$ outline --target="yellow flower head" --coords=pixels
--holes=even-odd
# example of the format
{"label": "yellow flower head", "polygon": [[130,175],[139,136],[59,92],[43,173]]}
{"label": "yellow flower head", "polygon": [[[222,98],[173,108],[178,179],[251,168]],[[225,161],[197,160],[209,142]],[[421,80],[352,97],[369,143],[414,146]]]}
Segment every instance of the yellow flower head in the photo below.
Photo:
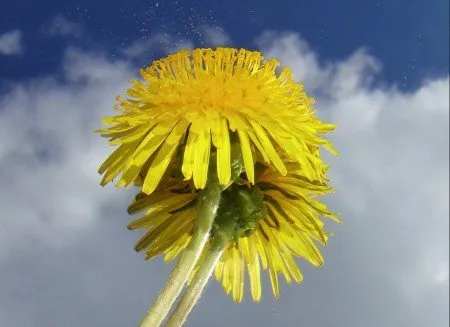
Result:
{"label": "yellow flower head", "polygon": [[181,169],[186,181],[192,178],[195,188],[205,188],[211,152],[216,152],[217,175],[221,184],[226,186],[230,181],[230,130],[239,144],[248,180],[254,184],[254,164],[258,156],[267,164],[274,167],[284,176],[287,172],[286,167],[275,149],[278,145],[283,153],[291,156],[300,164],[304,175],[311,179],[318,179],[317,166],[321,164],[320,159],[312,153],[311,149],[322,145],[332,151],[330,143],[318,136],[334,129],[334,125],[323,123],[316,118],[311,106],[315,101],[302,91],[302,85],[295,83],[291,71],[286,67],[278,74],[275,68],[280,64],[275,60],[264,60],[260,52],[229,48],[217,48],[216,50],[208,49],[183,50],[155,62],[141,71],[142,81],[132,80],[125,99],[118,97],[117,109],[120,114],[102,120],[111,127],[99,130],[102,136],[110,138],[110,144],[119,146],[100,167],[99,172],[104,175],[101,185],[105,185],[121,173],[117,186],[131,185],[146,166],[142,191],[148,195],[155,190],[176,153],[181,149]]}
{"label": "yellow flower head", "polygon": [[[295,262],[294,257],[302,257],[315,266],[323,265],[323,259],[314,241],[325,245],[328,235],[324,230],[324,225],[318,216],[323,216],[339,221],[333,213],[329,212],[326,206],[315,198],[333,190],[325,182],[306,178],[298,164],[284,160],[288,173],[284,176],[272,167],[259,164],[255,165],[255,185],[251,185],[248,181],[234,184],[222,194],[222,199],[215,222],[225,219],[238,219],[233,239],[228,245],[215,269],[215,276],[222,284],[227,294],[231,292],[234,300],[239,303],[243,298],[244,272],[248,271],[252,298],[259,302],[261,295],[260,268],[268,269],[274,295],[278,298],[278,273],[282,274],[289,284],[293,278],[298,283],[302,281],[302,275]],[[165,262],[172,261],[188,244],[194,229],[197,206],[198,192],[191,181],[185,181],[167,174],[163,181],[164,187],[149,195],[140,192],[127,211],[132,214],[145,210],[145,214],[128,225],[129,229],[149,229],[135,246],[137,251],[146,250],[148,259],[163,253]],[[327,165],[320,165],[318,172],[322,180],[326,180]],[[239,193],[242,193],[243,205],[239,204]],[[235,208],[239,209],[242,214],[235,214]],[[212,236],[216,232],[213,225]],[[200,259],[197,268],[202,264]],[[208,244],[203,253],[207,252]],[[246,210],[252,214],[246,215]]]}

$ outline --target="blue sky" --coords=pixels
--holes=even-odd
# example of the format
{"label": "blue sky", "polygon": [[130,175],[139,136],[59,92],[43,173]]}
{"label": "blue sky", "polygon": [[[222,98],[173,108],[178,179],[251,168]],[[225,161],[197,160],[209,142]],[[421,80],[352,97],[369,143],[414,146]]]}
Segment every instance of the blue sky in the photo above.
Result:
{"label": "blue sky", "polygon": [[135,77],[139,68],[156,58],[181,48],[224,45],[257,49],[291,67],[295,77],[316,100],[317,115],[324,120],[338,125],[330,137],[341,154],[340,159],[324,154],[331,167],[331,183],[337,192],[326,198],[327,205],[341,214],[345,225],[328,224],[334,235],[324,250],[325,266],[316,269],[299,259],[304,278],[300,285],[280,283],[280,300],[273,299],[266,275],[261,303],[253,303],[247,294],[242,304],[236,305],[215,281],[211,282],[185,326],[211,327],[239,326],[390,327],[448,327],[449,287],[449,18],[448,1],[238,1],[141,1],[122,3],[111,1],[39,1],[3,1],[0,5],[0,326],[27,327],[136,326],[167,279],[170,268],[160,258],[147,262],[132,250],[139,234],[124,228],[130,220],[125,209],[135,192],[109,186],[101,188],[97,168],[112,149],[92,130],[99,127],[101,117],[111,114],[115,96],[125,92],[130,77]]}
{"label": "blue sky", "polygon": [[[263,30],[294,31],[300,33],[315,51],[321,52],[323,61],[343,58],[351,53],[355,48],[363,46],[384,63],[383,77],[388,82],[395,82],[404,90],[416,89],[422,78],[444,76],[449,70],[449,21],[448,0],[378,1],[344,0],[336,2],[319,0],[251,1],[225,1],[211,0],[189,1],[128,1],[126,5],[120,1],[42,1],[38,6],[34,0],[3,1],[0,7],[0,30],[6,31],[18,28],[22,30],[27,50],[21,60],[4,58],[0,64],[3,77],[20,78],[55,71],[68,41],[82,46],[106,49],[112,55],[137,39],[149,37],[149,33],[166,32],[177,37],[193,40],[195,46],[202,46],[203,36],[199,26],[208,25],[223,28],[232,37],[234,45],[240,47],[256,47],[253,41]],[[59,14],[73,22],[82,24],[86,32],[79,40],[51,39],[42,32],[42,27]]]}

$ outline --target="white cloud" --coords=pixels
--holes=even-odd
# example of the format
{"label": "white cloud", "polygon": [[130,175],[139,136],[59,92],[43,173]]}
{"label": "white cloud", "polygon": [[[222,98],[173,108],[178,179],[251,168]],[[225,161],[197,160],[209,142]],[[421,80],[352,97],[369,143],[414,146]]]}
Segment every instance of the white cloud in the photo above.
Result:
{"label": "white cloud", "polygon": [[104,205],[113,202],[120,192],[112,192],[111,188],[101,189],[98,184],[99,178],[96,170],[110,149],[92,130],[101,126],[100,117],[110,112],[115,96],[126,88],[127,80],[133,71],[125,62],[110,63],[97,54],[86,54],[74,49],[69,49],[66,54],[64,68],[65,83],[61,84],[50,78],[32,80],[18,85],[8,94],[0,98],[0,167],[1,184],[0,193],[2,213],[2,228],[0,228],[0,255],[9,253],[11,248],[18,246],[29,247],[31,242],[50,244],[58,247],[64,245],[85,228],[91,228],[102,216],[101,211]]}
{"label": "white cloud", "polygon": [[20,30],[14,30],[0,35],[0,54],[5,55],[17,55],[22,53],[23,49],[23,47],[21,43],[22,33]]}
{"label": "white cloud", "polygon": [[58,13],[52,20],[49,24],[43,27],[43,31],[47,34],[53,36],[72,36],[78,38],[82,36],[83,28],[82,24],[71,21],[62,15]]}
{"label": "white cloud", "polygon": [[[294,70],[295,75],[316,98],[318,113],[324,120],[337,123],[338,129],[331,137],[342,154],[338,159],[325,155],[332,167],[331,173],[336,192],[329,200],[333,208],[340,211],[345,222],[343,226],[331,226],[335,234],[326,250],[326,265],[315,271],[302,262],[305,278],[301,286],[281,286],[281,300],[271,301],[266,282],[263,303],[234,305],[215,284],[190,318],[193,325],[211,325],[211,319],[229,325],[256,324],[260,326],[297,326],[300,320],[304,325],[377,326],[424,326],[443,327],[448,325],[448,215],[449,77],[424,81],[422,87],[408,93],[401,92],[393,85],[374,84],[383,65],[363,49],[358,49],[345,60],[324,63],[297,34],[264,33],[258,40],[266,57],[276,57]],[[67,326],[91,325],[94,320],[97,326],[126,325],[138,320],[158,291],[166,277],[167,269],[154,262],[147,265],[130,253],[136,234],[125,231],[118,217],[110,218],[111,212],[124,219],[126,200],[133,192],[98,186],[97,166],[111,149],[104,140],[91,131],[100,124],[100,117],[112,113],[113,97],[127,88],[127,80],[137,70],[125,61],[113,63],[98,54],[69,49],[63,62],[64,84],[50,77],[24,81],[0,98],[0,204],[2,215],[0,224],[0,272],[9,282],[0,297],[1,325],[34,325],[38,319],[42,325],[57,325],[62,316],[48,314],[57,298],[71,293],[71,301],[58,303],[64,313],[78,311],[63,318]],[[138,41],[125,52],[131,60],[157,48],[164,53],[174,44],[172,37],[154,36],[148,40]],[[34,284],[51,285],[48,295],[34,290]],[[16,294],[28,282],[27,293]],[[35,272],[26,279],[22,270]],[[317,317],[318,308],[327,314]]]}
{"label": "white cloud", "polygon": [[176,38],[166,33],[155,33],[146,38],[141,39],[134,42],[129,46],[122,50],[126,57],[130,59],[138,58],[143,57],[147,58],[154,53],[151,53],[156,50],[160,51],[165,54],[169,54],[177,51],[181,49],[191,49],[194,47],[191,41],[180,38]]}
{"label": "white cloud", "polygon": [[231,39],[229,35],[220,27],[219,26],[203,25],[200,29],[200,36],[205,45],[212,47],[221,46],[230,46],[231,42]]}
{"label": "white cloud", "polygon": [[447,285],[448,288],[449,278],[449,262],[450,261],[446,260],[440,262],[434,267],[433,268],[433,274],[434,280],[438,283],[448,284]]}

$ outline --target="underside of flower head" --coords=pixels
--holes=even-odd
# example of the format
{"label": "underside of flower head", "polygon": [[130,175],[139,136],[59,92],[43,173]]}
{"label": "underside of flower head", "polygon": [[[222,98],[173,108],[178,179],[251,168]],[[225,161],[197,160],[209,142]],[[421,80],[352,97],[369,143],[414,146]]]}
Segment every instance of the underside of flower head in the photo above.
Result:
{"label": "underside of flower head", "polygon": [[[235,183],[224,192],[212,234],[220,232],[220,220],[236,219],[236,228],[232,240],[226,248],[215,270],[216,279],[221,282],[226,293],[230,293],[237,303],[243,299],[244,289],[245,271],[248,272],[252,297],[255,301],[259,301],[262,294],[260,275],[261,268],[268,270],[275,298],[279,296],[278,273],[282,274],[288,283],[292,281],[301,282],[302,276],[294,258],[300,256],[315,266],[323,264],[323,259],[315,243],[326,244],[328,236],[319,217],[324,216],[339,222],[336,215],[328,211],[327,207],[315,198],[333,191],[324,181],[311,180],[304,176],[299,164],[294,162],[284,161],[288,172],[284,176],[275,168],[260,164],[255,165],[255,185],[250,184],[244,172],[240,183]],[[130,229],[146,229],[147,231],[135,246],[137,251],[146,250],[148,260],[163,253],[166,263],[176,257],[188,244],[194,231],[198,194],[192,181],[184,181],[169,174],[163,179],[164,187],[149,195],[140,192],[129,208],[129,214],[145,211],[143,216],[129,224]],[[320,176],[325,180],[326,166],[321,166]],[[209,243],[204,252],[209,248]]]}
{"label": "underside of flower head", "polygon": [[248,180],[255,183],[254,165],[259,157],[265,164],[278,170],[281,175],[287,175],[287,168],[280,155],[287,154],[300,164],[303,175],[313,180],[321,180],[317,173],[317,167],[322,161],[311,151],[322,145],[333,152],[331,144],[320,136],[334,129],[334,125],[323,123],[317,119],[311,105],[315,101],[302,91],[302,85],[295,83],[291,71],[286,67],[277,75],[276,68],[279,63],[275,60],[265,60],[259,52],[242,49],[219,48],[215,50],[209,49],[183,50],[155,62],[141,71],[142,81],[132,80],[125,99],[119,97],[116,108],[119,114],[102,120],[111,127],[99,130],[102,136],[110,138],[110,144],[118,146],[98,170],[103,175],[102,186],[121,174],[116,186],[127,186],[133,183],[146,166],[142,189],[147,194],[154,192],[173,158],[180,150],[181,170],[186,180],[192,179],[195,188],[205,188],[212,151],[216,153],[217,175],[221,184],[226,185],[230,182],[231,136],[235,137],[241,151]]}

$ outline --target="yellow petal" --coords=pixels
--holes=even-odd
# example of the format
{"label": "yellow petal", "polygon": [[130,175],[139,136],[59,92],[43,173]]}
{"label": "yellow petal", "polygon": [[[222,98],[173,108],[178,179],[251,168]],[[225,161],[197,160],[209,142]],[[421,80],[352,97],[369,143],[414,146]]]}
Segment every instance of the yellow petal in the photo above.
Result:
{"label": "yellow petal", "polygon": [[111,145],[117,145],[127,143],[135,142],[144,137],[147,133],[156,123],[154,124],[145,124],[141,126],[139,126],[133,130],[124,132],[124,136],[118,135],[119,136],[114,136],[114,140],[112,140],[108,143]]}
{"label": "yellow petal", "polygon": [[191,179],[193,173],[194,165],[194,156],[197,143],[198,136],[197,134],[192,132],[193,131],[189,131],[188,134],[187,141],[185,147],[183,158],[182,168],[182,172],[186,180]]}
{"label": "yellow petal", "polygon": [[270,236],[271,242],[269,242],[267,246],[270,247],[272,255],[272,259],[276,272],[280,271],[283,275],[285,278],[288,285],[291,281],[291,277],[288,270],[285,265],[282,257],[279,251],[279,248],[281,244],[279,244],[278,240],[275,236],[276,233],[280,233],[277,230],[275,234],[273,231],[272,233],[273,229],[269,228],[265,222],[266,221],[262,221],[261,226],[262,224],[262,228],[264,228],[266,233]]}
{"label": "yellow petal", "polygon": [[273,261],[274,260],[270,246],[267,242],[264,247],[268,261],[268,263],[269,275],[273,293],[275,298],[279,298],[279,288],[277,271],[275,265]]}
{"label": "yellow petal", "polygon": [[142,228],[149,228],[156,225],[161,221],[161,217],[165,215],[170,218],[170,212],[179,208],[189,202],[193,197],[189,195],[177,196],[176,197],[172,194],[170,198],[167,198],[153,206],[147,211],[145,215],[135,220],[128,224],[127,228],[131,230]]}
{"label": "yellow petal", "polygon": [[[298,205],[299,201],[293,202],[295,201],[287,201],[278,197],[277,199],[281,206],[292,212],[296,217],[297,220],[302,223],[305,223],[305,218],[310,222],[318,234],[323,243],[326,244],[326,239],[322,229],[318,224],[318,220],[316,216],[309,211],[304,205]],[[297,203],[297,205],[294,204]]]}
{"label": "yellow petal", "polygon": [[151,196],[146,195],[146,194],[141,192],[137,194],[134,201],[128,206],[127,211],[130,214],[134,214],[143,210],[147,208],[148,209],[150,208],[166,206],[168,201],[173,201],[173,194],[170,192],[165,191],[165,192],[156,193]]}
{"label": "yellow petal", "polygon": [[127,157],[136,147],[136,145],[132,144],[125,144],[118,147],[102,164],[98,170],[99,173],[102,174],[111,166],[115,164],[119,161],[124,161],[123,158]]}
{"label": "yellow petal", "polygon": [[[189,230],[184,234],[173,242],[171,247],[165,252],[166,254],[164,258],[165,263],[169,262],[175,258],[180,252],[184,250],[184,249],[188,244],[191,238],[190,233],[193,231]],[[192,228],[192,223],[191,226]]]}
{"label": "yellow petal", "polygon": [[213,142],[217,149],[217,169],[219,181],[222,185],[226,185],[230,182],[231,174],[231,157],[230,142],[228,126],[226,119],[221,119],[219,131],[217,134],[213,134],[213,136],[216,136],[216,142]]}
{"label": "yellow petal", "polygon": [[99,184],[103,186],[112,181],[116,176],[120,174],[124,167],[126,162],[121,160],[117,160],[109,167],[101,181]]}
{"label": "yellow petal", "polygon": [[191,228],[193,219],[186,219],[190,216],[192,217],[196,214],[192,210],[175,214],[170,218],[171,224],[160,233],[157,243],[156,241],[151,247],[152,251],[164,252],[168,250],[172,245],[173,247],[174,242],[184,235],[188,233]]}
{"label": "yellow petal", "polygon": [[250,286],[252,297],[254,301],[259,302],[261,298],[262,290],[261,291],[260,270],[260,265],[257,250],[256,252],[256,247],[253,241],[249,238],[243,238],[248,240],[248,250],[249,254],[248,265],[247,264],[250,282]]}
{"label": "yellow petal", "polygon": [[168,227],[171,223],[170,219],[166,219],[171,215],[169,214],[162,216],[159,217],[164,217],[164,220],[159,225],[154,228],[151,229],[142,236],[137,243],[135,247],[135,250],[139,252],[140,251],[144,249],[158,237],[164,229]]}
{"label": "yellow petal", "polygon": [[177,121],[175,121],[167,126],[164,126],[160,124],[156,125],[152,131],[147,135],[128,161],[123,173],[120,179],[116,185],[119,187],[131,184],[138,174],[145,162],[150,159],[151,155],[155,152],[164,141],[173,128]]}
{"label": "yellow petal", "polygon": [[261,233],[261,229],[257,229],[259,230],[252,235],[254,239],[254,244],[256,245],[256,249],[259,256],[260,257],[263,268],[263,269],[267,269],[268,265],[268,261],[264,247],[265,240],[264,239]]}
{"label": "yellow petal", "polygon": [[231,267],[232,259],[231,252],[230,248],[224,252],[221,259],[224,264],[223,268],[222,277],[222,284],[224,288],[224,290],[227,294],[231,291],[232,287],[232,271]]}
{"label": "yellow petal", "polygon": [[152,161],[142,187],[142,192],[149,194],[155,190],[159,183],[162,177],[166,171],[169,164],[175,152],[178,147],[180,140],[184,134],[189,123],[188,121],[185,120],[178,122],[171,132],[158,152],[156,156]]}
{"label": "yellow petal", "polygon": [[[216,266],[215,269],[215,276],[216,280],[221,281],[223,268],[224,265],[222,261],[223,254],[222,253],[221,260],[218,261]],[[225,250],[224,252],[226,252]]]}
{"label": "yellow petal", "polygon": [[261,144],[256,136],[252,131],[253,130],[247,130],[246,132],[250,138],[250,139],[255,146],[263,157],[264,162],[269,163],[270,163],[270,161],[269,157],[266,152],[264,148]]}
{"label": "yellow petal", "polygon": [[267,135],[261,126],[257,123],[251,120],[250,119],[250,124],[251,124],[257,136],[265,150],[269,158],[280,172],[282,175],[286,175],[287,171],[285,166],[283,162],[273,146],[272,143]]}
{"label": "yellow petal", "polygon": [[299,283],[302,281],[303,277],[292,256],[291,253],[290,249],[286,246],[284,239],[284,234],[285,236],[284,230],[283,230],[278,233],[273,233],[273,234],[277,239],[277,243],[280,249],[280,253],[283,260],[289,272],[293,277],[296,282]]}
{"label": "yellow petal", "polygon": [[204,188],[206,184],[208,173],[209,162],[210,156],[211,140],[211,136],[210,132],[209,127],[204,127],[198,136],[194,158],[194,168],[193,175],[194,183],[197,188]]}
{"label": "yellow petal", "polygon": [[239,140],[240,140],[241,152],[242,153],[245,170],[248,179],[253,185],[254,183],[254,164],[251,147],[249,139],[246,133],[242,131],[238,130]]}
{"label": "yellow petal", "polygon": [[240,252],[234,246],[233,249],[233,277],[234,275],[233,282],[233,300],[238,303],[242,301],[243,296],[244,278],[244,266]]}

